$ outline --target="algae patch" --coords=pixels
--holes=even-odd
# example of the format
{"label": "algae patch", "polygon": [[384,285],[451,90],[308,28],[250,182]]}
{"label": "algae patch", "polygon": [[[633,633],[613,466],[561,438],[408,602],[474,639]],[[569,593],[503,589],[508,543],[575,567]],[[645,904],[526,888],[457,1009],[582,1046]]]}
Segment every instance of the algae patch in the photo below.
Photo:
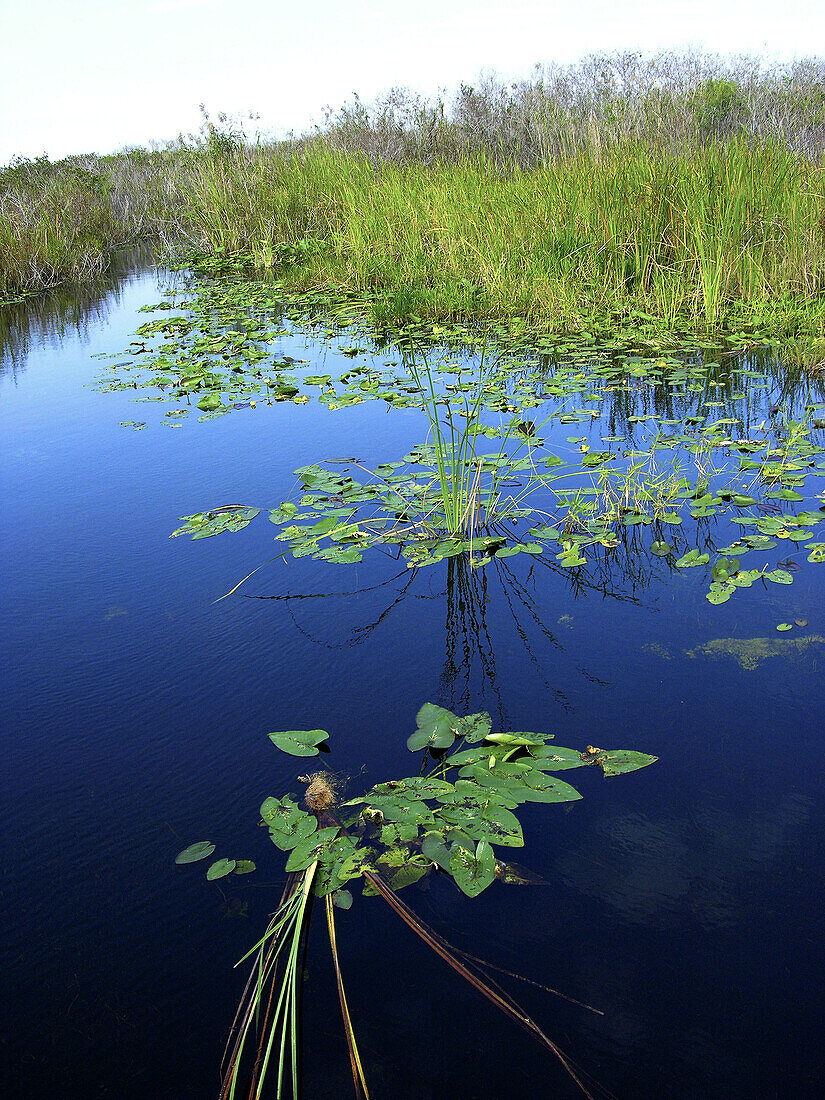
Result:
{"label": "algae patch", "polygon": [[799,658],[825,645],[825,638],[817,635],[809,635],[801,638],[785,639],[776,639],[765,637],[747,639],[725,638],[712,640],[704,645],[686,651],[686,655],[691,658],[703,657],[715,659],[731,655],[744,670],[754,670],[767,659],[778,656],[793,659]]}

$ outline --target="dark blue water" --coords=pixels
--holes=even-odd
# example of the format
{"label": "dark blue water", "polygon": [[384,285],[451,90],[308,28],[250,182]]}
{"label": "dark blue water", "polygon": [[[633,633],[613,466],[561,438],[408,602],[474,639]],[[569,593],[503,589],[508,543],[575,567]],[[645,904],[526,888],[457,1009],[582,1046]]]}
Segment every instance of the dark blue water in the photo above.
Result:
{"label": "dark blue water", "polygon": [[[135,403],[135,392],[96,393],[97,354],[117,355],[144,318],[136,309],[159,296],[155,275],[134,275],[76,316],[33,316],[6,348],[0,380],[2,527],[2,808],[3,1093],[15,1097],[207,1097],[217,1094],[221,1051],[246,975],[231,966],[261,934],[283,884],[283,858],[256,824],[262,799],[296,789],[301,763],[272,750],[267,730],[320,727],[330,731],[329,765],[350,778],[349,793],[417,768],[404,743],[427,699],[460,710],[488,709],[504,728],[554,731],[561,745],[634,748],[660,756],[658,765],[608,781],[591,769],[576,773],[580,804],[521,808],[527,847],[516,855],[545,885],[491,888],[472,902],[442,879],[403,892],[408,903],[454,944],[600,1009],[597,1016],[532,986],[502,978],[551,1037],[616,1097],[815,1097],[822,1089],[823,716],[822,650],[747,667],[686,653],[716,638],[776,637],[776,623],[805,617],[809,634],[825,634],[824,568],[805,561],[792,586],[759,586],[711,609],[695,569],[670,582],[656,560],[576,592],[568,578],[520,555],[468,576],[448,573],[447,562],[416,573],[384,557],[341,568],[308,559],[267,564],[233,598],[214,600],[275,552],[272,527],[261,518],[242,533],[198,542],[167,538],[181,516],[223,503],[278,504],[293,488],[295,467],[337,454],[356,454],[373,463],[395,458],[426,436],[422,414],[373,402],[338,411],[286,403],[171,429],[162,403]],[[554,1061],[450,973],[377,898],[357,899],[337,925],[347,992],[372,1097],[423,1099],[581,1095]],[[352,1095],[323,921],[315,920],[305,987],[304,1093],[309,1098]],[[208,837],[224,855],[255,859],[257,874],[206,884],[201,868],[173,865],[180,848]],[[280,353],[307,359],[332,355],[297,333],[279,344]]]}

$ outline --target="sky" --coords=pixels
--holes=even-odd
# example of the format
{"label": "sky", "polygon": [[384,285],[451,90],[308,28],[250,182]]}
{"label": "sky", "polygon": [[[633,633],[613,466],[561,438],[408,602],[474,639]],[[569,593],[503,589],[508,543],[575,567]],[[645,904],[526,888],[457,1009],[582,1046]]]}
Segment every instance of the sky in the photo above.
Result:
{"label": "sky", "polygon": [[325,105],[339,106],[357,92],[366,102],[395,86],[405,86],[428,96],[492,71],[508,79],[528,78],[537,63],[573,63],[592,52],[697,48],[719,54],[751,54],[779,63],[825,53],[825,2],[821,0],[565,0],[247,0],[0,0],[0,166],[17,156],[59,158],[76,152],[110,153],[126,146],[160,143],[199,128],[201,102],[214,114],[259,114],[258,128],[277,137],[323,122]]}

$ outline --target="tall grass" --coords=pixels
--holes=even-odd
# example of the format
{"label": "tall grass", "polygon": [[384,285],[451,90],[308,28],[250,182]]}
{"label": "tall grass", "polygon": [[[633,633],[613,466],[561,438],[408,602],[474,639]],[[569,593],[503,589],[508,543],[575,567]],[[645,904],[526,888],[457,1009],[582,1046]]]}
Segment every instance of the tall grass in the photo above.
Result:
{"label": "tall grass", "polygon": [[725,63],[708,55],[591,57],[577,67],[538,69],[532,80],[509,86],[492,77],[459,88],[450,104],[397,90],[375,105],[348,104],[312,135],[284,143],[253,143],[229,123],[205,116],[201,134],[152,153],[135,149],[115,157],[23,162],[0,171],[0,296],[98,272],[116,245],[140,237],[244,258],[262,268],[275,264],[280,278],[297,290],[329,288],[368,296],[377,323],[393,324],[412,315],[431,320],[521,318],[553,328],[585,327],[599,318],[645,312],[667,325],[716,326],[750,324],[805,342],[825,335],[825,63],[815,60],[765,71],[752,59]]}
{"label": "tall grass", "polygon": [[[232,251],[298,244],[309,235],[316,246],[303,252],[300,264],[279,271],[299,289],[328,285],[371,296],[376,321],[395,322],[412,314],[431,320],[520,317],[555,327],[582,326],[599,316],[644,311],[672,323],[719,325],[742,319],[779,317],[783,305],[794,304],[787,324],[799,323],[794,309],[806,303],[821,323],[825,285],[825,175],[822,167],[773,142],[753,146],[739,138],[685,155],[633,145],[583,152],[530,169],[500,170],[479,157],[429,165],[373,164],[364,153],[346,153],[317,141],[304,151],[248,158],[243,168],[223,162],[190,182],[185,217],[201,228],[211,247]],[[216,171],[227,201],[216,201]],[[234,173],[238,187],[227,186]]]}

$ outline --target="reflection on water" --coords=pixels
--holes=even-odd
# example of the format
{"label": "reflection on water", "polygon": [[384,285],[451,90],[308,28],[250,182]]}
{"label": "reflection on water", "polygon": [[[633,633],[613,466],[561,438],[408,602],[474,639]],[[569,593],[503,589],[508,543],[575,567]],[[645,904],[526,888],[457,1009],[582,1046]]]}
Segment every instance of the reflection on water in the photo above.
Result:
{"label": "reflection on water", "polygon": [[618,911],[625,920],[651,928],[665,928],[688,917],[708,931],[742,923],[746,899],[754,881],[766,877],[797,847],[810,814],[811,799],[790,793],[768,809],[733,813],[720,805],[705,805],[682,817],[664,817],[654,820],[642,813],[620,814],[596,822],[585,847],[571,849],[558,859],[557,868],[567,882],[577,890],[604,901]]}
{"label": "reflection on water", "polygon": [[[47,344],[57,348],[65,337],[76,335],[83,339],[92,329],[106,321],[111,312],[121,304],[124,290],[130,278],[144,271],[151,260],[151,249],[144,246],[114,254],[110,268],[100,279],[80,287],[66,286],[57,287],[19,303],[0,307],[0,374],[8,373],[15,377],[18,371],[25,366],[26,357],[30,350]],[[168,282],[168,274],[164,272],[163,279]]]}
{"label": "reflection on water", "polygon": [[[295,788],[300,764],[273,752],[266,730],[324,728],[330,732],[330,767],[353,778],[351,795],[418,765],[404,745],[425,700],[467,712],[488,708],[501,728],[555,733],[558,745],[636,748],[660,756],[658,765],[619,779],[583,775],[581,803],[525,807],[525,848],[514,855],[541,886],[493,887],[471,903],[442,879],[405,891],[405,900],[458,946],[602,1009],[602,1018],[518,985],[533,1016],[620,1100],[820,1096],[822,993],[817,971],[823,879],[823,698],[810,676],[801,694],[792,676],[820,657],[788,660],[786,643],[825,637],[824,569],[805,559],[791,586],[756,584],[721,607],[709,607],[702,570],[674,571],[641,528],[618,528],[616,548],[586,547],[587,568],[563,569],[550,546],[540,558],[493,559],[474,571],[459,557],[417,571],[385,556],[341,568],[308,559],[282,561],[265,514],[243,532],[193,543],[167,537],[180,517],[221,501],[276,506],[294,491],[294,469],[329,455],[358,453],[374,466],[419,445],[427,430],[420,413],[371,402],[333,412],[317,404],[263,404],[203,424],[189,414],[175,431],[162,431],[169,405],[128,389],[99,395],[91,387],[104,353],[117,362],[158,289],[153,275],[88,297],[5,316],[3,368],[17,379],[0,401],[4,534],[2,745],[7,767],[0,805],[7,847],[0,901],[7,966],[0,1029],[9,1096],[201,1099],[214,1093],[220,1054],[244,980],[231,966],[255,941],[279,895],[284,861],[255,823],[262,799]],[[340,925],[345,982],[371,1089],[394,1100],[579,1095],[537,1049],[466,990],[375,901],[358,897]],[[648,429],[631,419],[652,410],[678,417],[712,399],[720,416],[744,412],[734,380],[714,385],[715,364],[698,393],[638,379],[604,397],[601,420],[551,426],[549,443],[566,454],[612,429],[631,449]],[[337,995],[323,945],[313,940],[307,972],[307,1097],[348,1095],[346,1046],[331,1010]],[[173,865],[177,851],[206,837],[255,860],[260,871],[223,889]],[[269,354],[331,371],[353,361],[297,328],[277,336]],[[804,411],[809,392],[772,367],[764,418]],[[708,640],[769,643],[772,658],[741,670]],[[726,513],[700,521],[702,546],[733,538]],[[774,635],[777,623],[805,618],[810,634]],[[687,522],[667,533],[676,555],[688,547]],[[230,599],[214,601],[262,563],[267,563]],[[769,564],[792,552],[778,545]]]}

